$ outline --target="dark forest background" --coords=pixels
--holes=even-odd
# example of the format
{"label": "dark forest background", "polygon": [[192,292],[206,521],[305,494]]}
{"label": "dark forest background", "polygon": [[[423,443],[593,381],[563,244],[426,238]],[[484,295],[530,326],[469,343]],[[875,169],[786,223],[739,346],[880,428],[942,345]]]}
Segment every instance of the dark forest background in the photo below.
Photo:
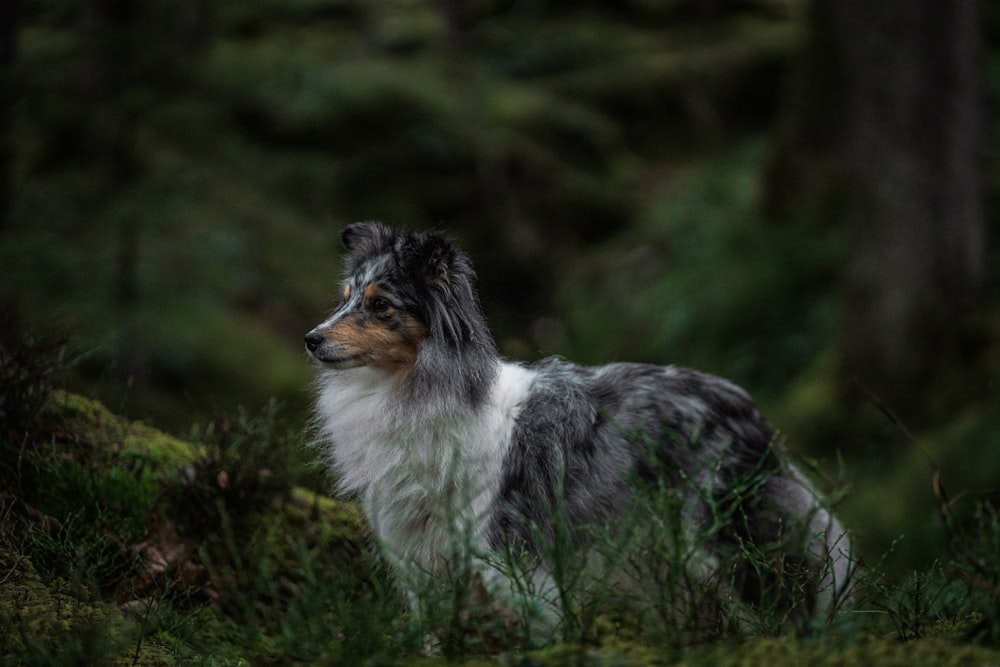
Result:
{"label": "dark forest background", "polygon": [[371,219],[450,232],[474,258],[489,319],[503,354],[526,361],[556,353],[592,365],[622,359],[691,366],[729,377],[751,390],[796,455],[818,462],[843,492],[842,511],[874,554],[905,533],[911,540],[892,556],[904,564],[924,562],[942,534],[929,484],[935,468],[955,491],[987,492],[1000,483],[1000,213],[1000,7],[994,2],[919,0],[630,0],[622,2],[406,0],[5,0],[1,5],[0,297],[6,329],[60,331],[70,336],[73,390],[100,398],[117,412],[181,435],[222,406],[258,409],[276,397],[293,424],[306,426],[311,376],[301,336],[328,313],[340,273],[339,228],[354,220]]}

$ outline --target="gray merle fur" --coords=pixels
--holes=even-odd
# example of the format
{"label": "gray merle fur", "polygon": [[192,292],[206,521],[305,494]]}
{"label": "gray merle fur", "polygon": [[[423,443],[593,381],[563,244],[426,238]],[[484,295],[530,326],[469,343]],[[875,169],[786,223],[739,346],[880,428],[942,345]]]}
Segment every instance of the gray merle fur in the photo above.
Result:
{"label": "gray merle fur", "polygon": [[[494,514],[489,525],[488,542],[495,550],[542,559],[553,552],[557,521],[566,521],[570,532],[585,536],[587,527],[614,524],[623,512],[634,508],[643,489],[663,483],[687,498],[684,522],[691,531],[719,519],[717,508],[724,507],[727,525],[705,541],[718,557],[734,557],[741,540],[761,544],[772,541],[805,518],[788,514],[779,488],[759,483],[783,472],[773,433],[744,391],[723,379],[686,369],[622,363],[596,368],[581,367],[559,359],[547,359],[532,367],[540,373],[514,430]],[[757,602],[765,586],[777,587],[773,582],[761,581],[759,569],[739,565],[731,572],[745,600]],[[761,494],[734,500],[728,496],[758,482]]]}

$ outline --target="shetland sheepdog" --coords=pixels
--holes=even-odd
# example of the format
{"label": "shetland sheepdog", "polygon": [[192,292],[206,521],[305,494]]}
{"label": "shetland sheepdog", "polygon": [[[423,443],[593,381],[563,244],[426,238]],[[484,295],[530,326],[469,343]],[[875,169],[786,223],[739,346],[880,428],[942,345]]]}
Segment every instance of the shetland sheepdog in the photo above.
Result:
{"label": "shetland sheepdog", "polygon": [[[634,592],[651,588],[659,568],[634,568],[634,553],[691,569],[700,580],[716,582],[718,595],[750,611],[766,603],[768,590],[780,591],[790,618],[811,618],[830,613],[848,590],[852,566],[849,537],[803,474],[787,460],[773,432],[745,391],[724,379],[684,368],[631,363],[584,367],[555,357],[526,365],[501,358],[484,318],[469,257],[442,234],[395,229],[378,222],[360,222],[344,228],[345,272],[334,313],[305,336],[305,348],[318,365],[316,420],[320,446],[342,492],[358,497],[381,549],[417,608],[426,583],[454,571],[457,558],[471,561],[479,586],[537,627],[555,629],[566,604],[566,563],[594,570],[596,578],[630,579]],[[638,533],[671,544],[636,548]],[[679,530],[650,530],[670,520]],[[778,565],[765,569],[760,553]],[[594,545],[617,544],[602,551]]]}

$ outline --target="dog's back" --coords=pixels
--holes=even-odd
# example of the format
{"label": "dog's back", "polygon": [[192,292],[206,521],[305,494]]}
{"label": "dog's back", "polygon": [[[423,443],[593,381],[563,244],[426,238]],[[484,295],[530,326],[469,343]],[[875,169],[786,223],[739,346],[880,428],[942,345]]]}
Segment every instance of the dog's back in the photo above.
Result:
{"label": "dog's back", "polygon": [[[774,577],[810,577],[817,595],[801,602],[797,616],[830,610],[850,579],[850,546],[843,527],[822,505],[810,482],[784,458],[773,432],[742,389],[724,379],[682,368],[620,363],[590,369],[551,358],[532,367],[538,374],[515,425],[489,533],[490,546],[543,558],[552,551],[563,521],[570,534],[584,535],[595,526],[617,525],[628,531],[643,530],[636,522],[675,522],[687,547],[699,550],[718,567],[727,562],[729,568],[712,574],[727,582],[743,600],[759,606],[774,591],[802,591],[802,581],[777,581]],[[774,578],[763,574],[767,560],[773,561]],[[798,557],[802,567],[788,567]]]}

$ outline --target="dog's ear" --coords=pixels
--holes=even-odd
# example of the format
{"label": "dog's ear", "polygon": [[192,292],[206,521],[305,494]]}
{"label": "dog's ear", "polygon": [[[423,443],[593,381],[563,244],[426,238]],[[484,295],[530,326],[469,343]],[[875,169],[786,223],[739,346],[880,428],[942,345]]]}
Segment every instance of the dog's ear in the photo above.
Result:
{"label": "dog's ear", "polygon": [[484,345],[492,345],[492,340],[484,322],[474,284],[475,274],[468,256],[445,236],[435,232],[411,234],[401,234],[396,241],[396,254],[400,267],[427,290],[426,305],[426,314],[431,333],[430,341],[438,339],[462,346],[479,341]]}
{"label": "dog's ear", "polygon": [[400,265],[431,288],[447,293],[458,268],[456,264],[460,254],[446,237],[438,233],[433,232],[397,237],[395,248]]}
{"label": "dog's ear", "polygon": [[425,239],[423,251],[423,266],[424,276],[428,283],[446,292],[451,282],[456,251],[450,241],[440,234],[431,234]]}
{"label": "dog's ear", "polygon": [[342,231],[341,236],[342,241],[347,250],[353,254],[359,251],[366,252],[374,251],[384,244],[391,244],[393,233],[389,227],[379,222],[373,221],[356,222],[349,225]]}

